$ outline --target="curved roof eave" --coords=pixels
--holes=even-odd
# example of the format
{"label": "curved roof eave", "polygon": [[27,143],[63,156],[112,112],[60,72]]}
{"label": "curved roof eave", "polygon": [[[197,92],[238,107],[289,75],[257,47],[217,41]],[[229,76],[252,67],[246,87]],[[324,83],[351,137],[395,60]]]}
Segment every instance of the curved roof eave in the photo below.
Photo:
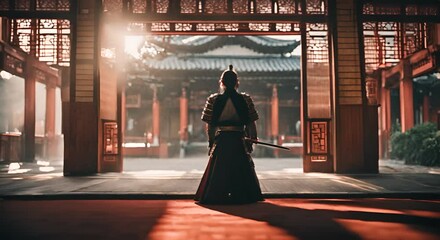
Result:
{"label": "curved roof eave", "polygon": [[[192,40],[188,37],[175,36],[166,41],[162,41],[157,38],[150,39],[149,42],[162,48],[169,52],[176,53],[202,53],[222,47],[226,45],[239,45],[259,53],[280,54],[290,53],[297,47],[300,45],[300,41],[294,40],[283,40],[271,38],[263,36],[226,36],[228,37],[220,36],[205,36]],[[188,39],[191,40],[184,41]]]}

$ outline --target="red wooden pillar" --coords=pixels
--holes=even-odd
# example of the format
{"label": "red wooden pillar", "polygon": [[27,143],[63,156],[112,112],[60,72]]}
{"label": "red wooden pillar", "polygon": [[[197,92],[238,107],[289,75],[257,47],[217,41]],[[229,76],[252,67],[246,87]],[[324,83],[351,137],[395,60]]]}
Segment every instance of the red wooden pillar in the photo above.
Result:
{"label": "red wooden pillar", "polygon": [[279,101],[278,97],[277,86],[275,85],[273,85],[272,89],[271,108],[271,125],[272,123],[271,130],[271,137],[275,140],[276,140],[279,134]]}
{"label": "red wooden pillar", "polygon": [[430,107],[429,96],[427,95],[425,95],[423,101],[423,122],[430,122]]}
{"label": "red wooden pillar", "polygon": [[29,162],[34,161],[35,155],[35,121],[36,115],[35,117],[36,112],[35,99],[36,83],[33,65],[33,61],[29,57],[26,68],[25,85],[25,103],[24,126],[24,161]]}
{"label": "red wooden pillar", "polygon": [[412,79],[408,78],[404,78],[404,79],[400,81],[400,102],[401,122],[402,132],[405,132],[413,127],[414,123],[413,97],[413,84]]}
{"label": "red wooden pillar", "polygon": [[182,95],[180,98],[180,127],[179,131],[180,135],[180,140],[183,141],[187,141],[188,137],[188,133],[187,129],[188,125],[188,100],[185,88],[182,88]]}
{"label": "red wooden pillar", "polygon": [[159,101],[157,97],[157,87],[154,87],[153,90],[153,94],[152,113],[152,121],[153,129],[152,127],[153,143],[154,145],[159,144],[160,124],[160,105]]}
{"label": "red wooden pillar", "polygon": [[[278,97],[277,86],[274,84],[272,88],[271,108],[271,136],[273,140],[274,144],[278,144],[279,126],[279,101]],[[278,157],[279,153],[278,149],[274,149],[274,153],[275,157]]]}
{"label": "red wooden pillar", "polygon": [[179,126],[180,143],[179,154],[180,158],[184,158],[185,156],[186,150],[186,146],[188,142],[188,100],[185,88],[182,88],[182,94],[180,98],[180,128]]}
{"label": "red wooden pillar", "polygon": [[389,139],[391,132],[391,102],[390,89],[383,87],[381,89],[380,100],[381,104],[380,109],[380,120],[381,124],[380,135],[381,133],[380,139],[381,143],[380,144],[381,149],[380,150],[381,158],[388,158],[389,156],[389,148],[388,143],[389,145]]}
{"label": "red wooden pillar", "polygon": [[55,99],[56,95],[55,91],[55,87],[48,84],[46,86],[46,106],[45,129],[45,137],[46,141],[45,145],[46,149],[46,158],[51,158],[54,156],[55,150],[55,145],[56,147],[54,136],[55,138],[55,111],[56,103]]}
{"label": "red wooden pillar", "polygon": [[55,134],[55,96],[56,96],[55,92],[55,88],[54,86],[46,85],[46,107],[45,128],[45,135],[50,138],[52,138]]}

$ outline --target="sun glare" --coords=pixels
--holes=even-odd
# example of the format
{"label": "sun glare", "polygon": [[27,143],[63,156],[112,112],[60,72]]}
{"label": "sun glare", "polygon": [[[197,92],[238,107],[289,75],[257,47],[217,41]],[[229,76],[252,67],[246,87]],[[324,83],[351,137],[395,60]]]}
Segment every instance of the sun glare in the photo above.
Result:
{"label": "sun glare", "polygon": [[126,36],[125,39],[124,51],[128,54],[136,58],[140,58],[140,53],[139,49],[144,42],[145,41],[145,37],[143,36]]}

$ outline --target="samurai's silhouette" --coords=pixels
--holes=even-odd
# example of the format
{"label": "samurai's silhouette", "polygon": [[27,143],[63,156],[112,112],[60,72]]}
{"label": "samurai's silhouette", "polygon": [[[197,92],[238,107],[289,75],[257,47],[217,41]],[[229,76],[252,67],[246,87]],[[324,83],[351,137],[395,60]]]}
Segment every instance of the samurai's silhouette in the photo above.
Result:
{"label": "samurai's silhouette", "polygon": [[237,89],[239,85],[237,74],[231,64],[228,70],[224,71],[219,82],[223,93],[217,94],[213,94],[207,98],[206,104],[201,117],[202,121],[207,122],[207,131],[209,139],[209,162],[197,191],[195,198],[199,203],[214,204],[239,204],[263,201],[263,198],[250,153],[253,151],[252,142],[246,141],[245,138],[257,139],[257,134],[255,122],[259,117],[256,111],[252,100],[250,96],[244,93],[238,93]]}

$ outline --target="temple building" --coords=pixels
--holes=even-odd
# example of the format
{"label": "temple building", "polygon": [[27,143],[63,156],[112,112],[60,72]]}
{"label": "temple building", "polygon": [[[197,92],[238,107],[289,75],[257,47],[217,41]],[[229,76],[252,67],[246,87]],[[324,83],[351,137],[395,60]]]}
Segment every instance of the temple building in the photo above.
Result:
{"label": "temple building", "polygon": [[[239,90],[250,94],[254,100],[261,119],[257,123],[260,139],[281,144],[301,142],[299,127],[300,117],[300,56],[293,55],[293,51],[299,46],[299,40],[284,40],[263,36],[172,36],[152,38],[139,47],[138,59],[131,55],[127,71],[128,78],[126,89],[126,124],[124,145],[126,155],[147,156],[174,157],[182,150],[190,153],[200,149],[205,154],[207,141],[204,123],[199,119],[207,96],[219,90],[219,76],[232,63],[239,76],[240,83]],[[274,151],[260,149],[259,156],[274,156]]]}
{"label": "temple building", "polygon": [[[190,155],[206,141],[199,117],[204,100],[209,94],[217,91],[219,74],[232,63],[241,78],[240,91],[249,92],[255,99],[261,118],[257,123],[261,138],[272,143],[295,145],[303,158],[303,172],[354,173],[378,173],[378,158],[388,158],[391,132],[397,130],[404,132],[423,122],[433,122],[440,126],[439,74],[440,18],[440,0],[172,0],[0,0],[0,135],[0,162],[31,161],[53,157],[63,158],[64,175],[70,176],[123,171],[124,155],[164,157]],[[126,51],[128,39],[138,36],[146,38],[135,54]],[[284,41],[266,36],[297,35],[298,41]],[[255,152],[260,156],[277,156],[277,152]],[[299,55],[291,54],[298,47]]]}

